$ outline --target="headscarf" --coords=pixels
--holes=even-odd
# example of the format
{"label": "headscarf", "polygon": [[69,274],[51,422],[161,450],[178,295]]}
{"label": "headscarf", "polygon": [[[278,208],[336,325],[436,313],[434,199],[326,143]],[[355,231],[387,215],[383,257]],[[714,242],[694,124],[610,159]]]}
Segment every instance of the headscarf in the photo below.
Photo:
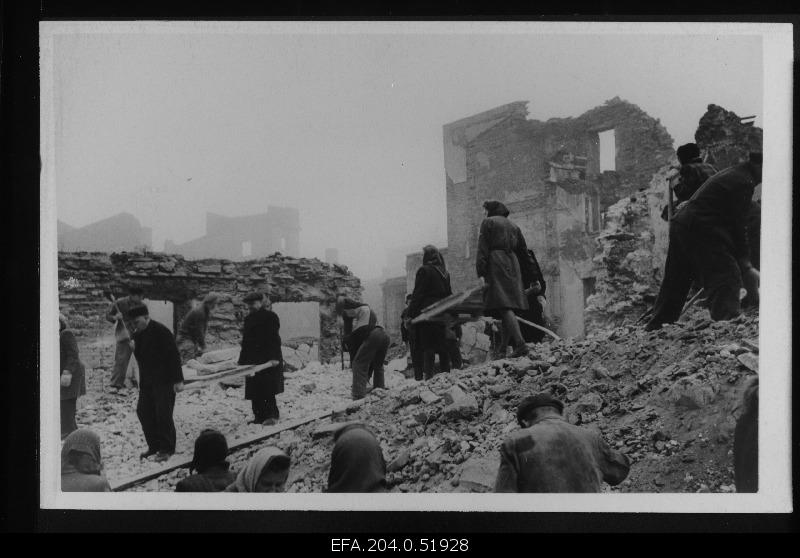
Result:
{"label": "headscarf", "polygon": [[213,466],[220,466],[227,469],[229,465],[225,458],[228,452],[228,446],[224,435],[217,430],[207,429],[201,432],[195,442],[193,459],[189,470],[196,470],[201,473]]}
{"label": "headscarf", "polygon": [[334,447],[332,453],[327,492],[380,492],[386,490],[386,466],[380,445],[374,435],[362,425],[351,425],[345,427],[336,434]]}
{"label": "headscarf", "polygon": [[427,245],[423,247],[423,259],[422,261],[423,265],[430,265],[437,269],[442,276],[446,279],[448,275],[443,257],[438,249],[432,245]]}
{"label": "headscarf", "polygon": [[[96,433],[88,429],[78,429],[69,434],[65,439],[62,446],[61,455],[61,467],[62,475],[67,473],[76,472],[87,474],[101,474],[101,462],[100,439]],[[88,455],[93,458],[95,465],[95,470],[78,470],[70,461],[70,453],[73,452]]]}
{"label": "headscarf", "polygon": [[507,217],[510,213],[504,204],[498,201],[485,201],[483,206],[488,212],[488,217],[496,216],[500,216]]}
{"label": "headscarf", "polygon": [[277,447],[271,446],[259,450],[239,473],[234,483],[225,489],[228,492],[256,492],[256,487],[260,477],[264,470],[268,468],[273,461],[277,459],[285,464],[286,468],[289,468],[290,457]]}

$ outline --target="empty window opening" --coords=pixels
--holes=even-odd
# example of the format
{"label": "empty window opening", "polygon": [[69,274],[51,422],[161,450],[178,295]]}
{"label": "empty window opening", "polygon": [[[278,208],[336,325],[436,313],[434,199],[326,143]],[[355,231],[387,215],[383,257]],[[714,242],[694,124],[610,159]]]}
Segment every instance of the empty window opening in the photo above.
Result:
{"label": "empty window opening", "polygon": [[596,277],[590,277],[582,279],[583,287],[583,293],[584,305],[585,305],[589,296],[595,294],[596,290]]}
{"label": "empty window opening", "polygon": [[149,317],[167,327],[170,331],[174,333],[175,327],[175,316],[172,301],[144,299],[143,302],[147,306]]}
{"label": "empty window opening", "polygon": [[599,158],[600,172],[616,170],[615,163],[616,154],[615,137],[615,129],[611,129],[599,133],[599,150],[600,154]]}

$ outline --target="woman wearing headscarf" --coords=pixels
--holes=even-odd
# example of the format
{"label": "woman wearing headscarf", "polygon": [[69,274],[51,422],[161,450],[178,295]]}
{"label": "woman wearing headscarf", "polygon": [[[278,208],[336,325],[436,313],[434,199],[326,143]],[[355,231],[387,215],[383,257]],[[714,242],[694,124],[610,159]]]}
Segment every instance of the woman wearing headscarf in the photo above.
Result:
{"label": "woman wearing headscarf", "polygon": [[290,457],[277,447],[271,446],[259,450],[239,473],[233,483],[224,490],[228,492],[284,492],[285,484],[289,473]]}
{"label": "woman wearing headscarf", "polygon": [[[523,356],[527,351],[514,311],[528,309],[528,302],[524,292],[523,277],[533,277],[533,263],[527,250],[525,240],[519,228],[508,219],[509,212],[505,205],[497,201],[488,201],[483,204],[485,215],[480,227],[479,243],[476,262],[476,269],[478,277],[482,278],[486,287],[484,291],[484,305],[487,315],[500,318],[506,331],[513,341],[515,348],[512,356]],[[505,355],[505,346],[500,347],[501,354]]]}
{"label": "woman wearing headscarf", "polygon": [[60,418],[61,440],[77,429],[76,418],[77,398],[86,393],[85,378],[85,369],[79,358],[78,347],[74,335],[68,328],[68,324],[65,315],[59,314],[60,360]]}
{"label": "woman wearing headscarf", "polygon": [[384,362],[390,341],[382,326],[377,325],[377,318],[368,305],[353,300],[347,297],[341,296],[337,298],[336,311],[343,319],[345,336],[343,341],[351,355],[351,366],[353,373],[352,392],[352,399],[357,400],[366,396],[368,379],[372,376],[373,388],[385,388],[384,367]]}
{"label": "woman wearing headscarf", "polygon": [[189,469],[198,471],[177,483],[175,492],[217,492],[225,490],[236,478],[236,474],[229,470],[229,464],[226,458],[228,451],[227,441],[221,432],[211,429],[207,429],[202,431],[196,440],[193,459]]}
{"label": "woman wearing headscarf", "polygon": [[99,436],[91,430],[85,429],[79,429],[68,435],[64,441],[61,452],[61,492],[107,492],[111,491],[109,484],[102,471],[102,465]]}
{"label": "woman wearing headscarf", "polygon": [[[418,316],[424,308],[452,294],[449,274],[446,269],[443,258],[439,250],[434,245],[426,245],[423,249],[423,264],[417,272],[408,313],[412,319]],[[439,355],[441,372],[446,372],[450,371],[450,359],[446,339],[446,329],[444,324],[436,322],[423,322],[414,326],[416,338],[415,339],[423,356],[423,370],[425,379],[432,379],[434,372],[434,366],[435,354]],[[415,376],[417,380],[422,380],[416,369]]]}
{"label": "woman wearing headscarf", "polygon": [[335,444],[332,452],[327,491],[332,493],[351,492],[367,493],[372,492],[386,492],[386,465],[380,445],[374,435],[362,424],[353,424],[343,428],[334,435]]}

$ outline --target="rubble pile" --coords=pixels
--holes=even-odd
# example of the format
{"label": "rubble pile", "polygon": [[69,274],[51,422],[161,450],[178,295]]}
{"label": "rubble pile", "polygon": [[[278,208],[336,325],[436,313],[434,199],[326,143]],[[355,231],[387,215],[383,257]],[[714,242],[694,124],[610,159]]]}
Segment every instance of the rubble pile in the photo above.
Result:
{"label": "rubble pile", "polygon": [[[505,436],[517,428],[515,408],[523,397],[545,390],[565,400],[565,417],[572,423],[599,429],[610,444],[626,453],[634,463],[627,481],[609,490],[625,492],[733,492],[732,441],[736,412],[744,385],[757,371],[758,315],[744,316],[729,322],[710,322],[705,311],[691,311],[685,322],[652,332],[626,327],[607,330],[584,341],[572,342],[566,340],[533,346],[530,357],[495,361],[440,375],[428,382],[396,384],[398,373],[387,379],[389,391],[377,390],[368,395],[367,403],[332,421],[361,421],[378,436],[387,462],[392,492],[490,492],[499,463],[498,447]],[[318,422],[282,434],[276,444],[292,456],[292,471],[288,492],[319,492],[325,488],[332,444],[331,436],[315,438],[313,434],[321,426]]]}
{"label": "rubble pile", "polygon": [[334,313],[335,298],[338,292],[359,299],[361,291],[360,281],[344,266],[327,264],[317,259],[287,257],[277,253],[267,257],[239,262],[213,259],[187,260],[180,256],[161,253],[129,253],[59,252],[59,308],[69,319],[71,328],[79,339],[105,335],[112,328],[104,318],[110,303],[105,297],[105,292],[122,293],[129,285],[142,287],[148,299],[173,301],[176,315],[182,316],[191,308],[192,300],[211,291],[217,292],[221,297],[208,325],[207,343],[210,348],[239,342],[242,316],[241,298],[248,292],[258,290],[268,293],[273,301],[292,302],[320,302],[321,336],[320,357],[324,362],[338,354],[338,329]]}
{"label": "rubble pile", "polygon": [[593,261],[597,270],[595,292],[587,299],[586,314],[588,329],[620,326],[628,319],[635,319],[651,306],[658,292],[668,244],[668,223],[660,218],[662,207],[666,205],[667,177],[669,167],[665,167],[654,176],[648,189],[621,200],[607,210],[604,229],[597,238],[598,249]]}
{"label": "rubble pile", "polygon": [[713,165],[719,170],[729,167],[747,159],[749,151],[761,151],[763,142],[763,132],[761,128],[754,126],[752,120],[743,122],[743,118],[734,113],[714,104],[709,104],[706,112],[700,119],[695,136],[696,143],[707,155],[708,162]]}

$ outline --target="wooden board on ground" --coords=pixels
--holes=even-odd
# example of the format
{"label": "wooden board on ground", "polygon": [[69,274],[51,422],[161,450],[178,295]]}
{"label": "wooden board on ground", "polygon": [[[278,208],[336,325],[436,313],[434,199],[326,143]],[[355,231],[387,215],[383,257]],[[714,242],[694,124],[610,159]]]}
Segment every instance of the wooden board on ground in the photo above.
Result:
{"label": "wooden board on ground", "polygon": [[445,314],[450,315],[456,323],[470,320],[479,317],[483,314],[483,299],[482,295],[483,289],[483,285],[478,285],[459,293],[451,295],[427,307],[415,318],[410,323],[415,324],[426,321],[447,321]]}
{"label": "wooden board on ground", "polygon": [[183,366],[184,380],[184,385],[204,385],[209,382],[223,378],[229,378],[252,374],[267,368],[266,364],[259,364],[257,365],[238,365],[228,370],[222,371],[218,373],[206,375],[199,375],[197,371],[187,366]]}

